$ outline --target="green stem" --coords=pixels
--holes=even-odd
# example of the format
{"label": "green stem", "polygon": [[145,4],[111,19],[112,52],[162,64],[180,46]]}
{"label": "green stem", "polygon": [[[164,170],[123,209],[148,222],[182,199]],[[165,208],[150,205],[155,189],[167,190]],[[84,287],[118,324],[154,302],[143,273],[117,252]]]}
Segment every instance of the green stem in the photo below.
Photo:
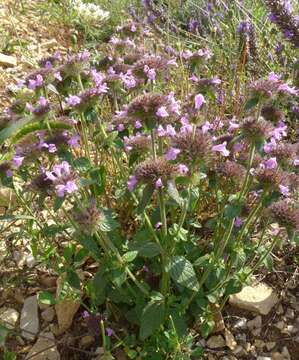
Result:
{"label": "green stem", "polygon": [[102,237],[102,238],[108,247],[114,254],[122,266],[124,266],[125,270],[128,275],[139,289],[143,292],[144,295],[149,296],[148,290],[141,284],[127,266],[123,260],[118,250],[109,238],[105,233],[101,232],[100,234]]}
{"label": "green stem", "polygon": [[153,160],[156,160],[156,156],[157,158],[156,154],[155,141],[155,137],[154,130],[151,130],[151,142],[152,150]]}
{"label": "green stem", "polygon": [[249,162],[248,164],[246,173],[244,182],[241,190],[239,196],[239,200],[241,200],[247,189],[248,182],[250,177],[250,172],[252,165],[255,153],[255,145],[253,141],[250,146],[250,151]]}

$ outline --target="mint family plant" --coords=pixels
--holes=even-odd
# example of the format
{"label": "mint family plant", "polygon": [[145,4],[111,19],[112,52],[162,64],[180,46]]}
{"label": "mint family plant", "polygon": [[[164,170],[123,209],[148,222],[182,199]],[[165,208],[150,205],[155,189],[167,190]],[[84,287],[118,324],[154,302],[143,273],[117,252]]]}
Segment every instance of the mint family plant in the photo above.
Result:
{"label": "mint family plant", "polygon": [[[239,292],[257,268],[265,264],[271,267],[271,250],[288,235],[290,241],[296,241],[299,227],[299,210],[296,201],[298,186],[298,145],[286,142],[287,127],[281,112],[275,111],[277,106],[283,106],[286,98],[297,98],[299,92],[273,73],[244,87],[237,115],[230,105],[228,85],[210,72],[209,62],[214,60],[212,52],[208,48],[176,50],[163,46],[147,28],[131,21],[118,29],[117,34],[93,56],[87,51],[65,57],[57,54],[40,61],[40,68],[20,81],[14,92],[16,99],[7,110],[1,124],[0,140],[5,150],[1,156],[0,173],[2,186],[10,187],[15,193],[19,207],[17,211],[1,220],[21,219],[31,240],[32,254],[63,278],[66,286],[81,298],[86,322],[98,334],[101,325],[105,347],[108,352],[107,340],[114,333],[117,339],[122,338],[128,352],[137,339],[124,333],[137,334],[144,345],[140,355],[147,359],[158,351],[161,356],[172,353],[188,358],[200,353],[187,335],[187,325],[197,325],[205,338],[215,327],[215,312],[222,309],[230,295]],[[82,280],[79,270],[92,259],[97,264],[96,271],[89,279]],[[112,325],[121,321],[126,331]],[[105,336],[103,320],[109,327]]]}

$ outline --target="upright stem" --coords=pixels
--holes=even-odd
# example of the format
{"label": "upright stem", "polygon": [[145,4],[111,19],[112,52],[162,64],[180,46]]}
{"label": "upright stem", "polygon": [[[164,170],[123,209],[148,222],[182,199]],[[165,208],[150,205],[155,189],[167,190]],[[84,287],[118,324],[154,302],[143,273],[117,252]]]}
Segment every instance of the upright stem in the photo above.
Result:
{"label": "upright stem", "polygon": [[152,150],[153,160],[156,160],[157,155],[156,157],[155,139],[155,136],[153,128],[151,131],[151,142]]}

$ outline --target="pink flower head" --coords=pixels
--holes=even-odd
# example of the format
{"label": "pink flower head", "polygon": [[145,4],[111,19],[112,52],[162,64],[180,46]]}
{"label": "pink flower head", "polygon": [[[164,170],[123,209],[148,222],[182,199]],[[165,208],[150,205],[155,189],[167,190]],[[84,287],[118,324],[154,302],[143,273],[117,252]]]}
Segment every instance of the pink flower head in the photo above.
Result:
{"label": "pink flower head", "polygon": [[283,121],[279,122],[278,126],[273,130],[271,134],[275,141],[276,140],[280,140],[287,135],[287,127]]}
{"label": "pink flower head", "polygon": [[45,173],[47,178],[52,181],[55,186],[57,196],[60,197],[64,197],[66,193],[70,194],[78,190],[77,184],[76,183],[69,164],[67,161],[62,161],[62,163],[54,165],[52,171],[46,171]]}
{"label": "pink flower head", "polygon": [[17,169],[22,165],[24,158],[23,156],[15,155],[12,160],[12,163],[14,167],[15,168]]}
{"label": "pink flower head", "polygon": [[156,230],[157,229],[161,228],[162,224],[162,222],[157,222],[155,225]]}
{"label": "pink flower head", "polygon": [[272,139],[271,137],[270,142],[266,143],[263,148],[264,152],[267,154],[271,153],[275,148],[277,144],[276,143],[275,139],[273,137]]}
{"label": "pink flower head", "polygon": [[174,96],[174,92],[170,92],[167,97],[167,98],[170,103],[169,107],[171,111],[172,112],[178,115],[180,115],[180,103],[176,100]]}
{"label": "pink flower head", "polygon": [[280,77],[273,72],[270,72],[269,76],[268,74],[268,80],[271,81],[276,82],[280,80]]}
{"label": "pink flower head", "polygon": [[75,95],[70,95],[70,96],[66,98],[67,104],[72,107],[77,105],[80,104],[81,100],[80,97],[79,97]]}
{"label": "pink flower head", "polygon": [[125,87],[125,88],[130,89],[136,87],[137,83],[136,78],[133,76],[131,71],[130,70],[125,74],[120,74],[120,77]]}
{"label": "pink flower head", "polygon": [[198,78],[195,74],[191,74],[193,75],[188,79],[194,82],[198,82]]}
{"label": "pink flower head", "polygon": [[241,218],[237,216],[234,221],[234,225],[236,228],[240,228],[243,223],[242,219]]}
{"label": "pink flower head", "polygon": [[10,169],[5,172],[5,173],[7,177],[12,177],[13,175],[12,169],[11,171]]}
{"label": "pink flower head", "polygon": [[62,81],[63,80],[60,72],[58,71],[54,73],[54,78],[59,81]]}
{"label": "pink flower head", "polygon": [[273,157],[265,161],[263,162],[265,163],[263,163],[266,169],[274,169],[278,166],[277,162],[276,157]]}
{"label": "pink flower head", "polygon": [[155,69],[152,68],[152,69],[148,67],[150,66],[146,65],[145,64],[143,71],[144,69],[144,73],[147,75],[148,79],[154,81],[156,78],[156,73]]}
{"label": "pink flower head", "polygon": [[282,195],[286,197],[288,197],[290,192],[289,189],[289,187],[288,186],[280,185],[279,184],[279,189]]}
{"label": "pink flower head", "polygon": [[161,178],[158,178],[155,183],[155,185],[156,189],[161,188],[163,185]]}
{"label": "pink flower head", "polygon": [[237,122],[229,121],[229,126],[228,130],[229,132],[233,132],[235,130],[239,128],[239,124],[235,123]]}
{"label": "pink flower head", "polygon": [[131,193],[134,190],[138,182],[136,177],[133,175],[131,176],[130,176],[128,181],[127,184],[128,189]]}
{"label": "pink flower head", "polygon": [[48,101],[45,97],[41,96],[39,100],[39,105],[42,106],[47,106],[48,105]]}
{"label": "pink flower head", "polygon": [[136,120],[134,126],[136,129],[140,129],[142,126],[141,122],[138,120]]}
{"label": "pink flower head", "polygon": [[162,118],[168,117],[169,115],[169,113],[167,111],[165,106],[160,106],[162,107],[159,107],[156,113],[156,115]]}
{"label": "pink flower head", "polygon": [[102,73],[98,72],[94,69],[91,70],[91,75],[94,82],[96,86],[100,86],[104,81],[105,77]]}
{"label": "pink flower head", "polygon": [[47,148],[49,153],[53,153],[57,152],[57,148],[55,144],[49,143],[51,144],[47,144]]}
{"label": "pink flower head", "polygon": [[106,332],[108,337],[111,337],[113,334],[113,330],[112,329],[108,327],[107,329],[106,327]]}
{"label": "pink flower head", "polygon": [[241,151],[242,149],[243,148],[241,143],[235,143],[233,146],[233,151],[237,153]]}
{"label": "pink flower head", "polygon": [[186,165],[182,164],[179,164],[178,166],[178,170],[179,174],[184,175],[188,174],[189,169]]}
{"label": "pink flower head", "polygon": [[125,130],[125,128],[124,124],[120,123],[119,125],[118,123],[117,130],[119,132],[121,132]]}
{"label": "pink flower head", "polygon": [[172,66],[178,67],[178,65],[175,59],[171,59],[167,61],[167,65]]}
{"label": "pink flower head", "polygon": [[197,94],[194,99],[195,103],[195,108],[196,110],[200,110],[200,109],[205,102],[206,104],[206,102],[203,95],[201,94]]}
{"label": "pink flower head", "polygon": [[294,96],[298,95],[298,89],[294,88],[296,87],[291,87],[287,84],[286,83],[279,85],[278,90],[278,91],[291,95],[296,95]]}
{"label": "pink flower head", "polygon": [[173,126],[168,124],[166,127],[166,134],[171,137],[175,136],[176,134],[176,132]]}
{"label": "pink flower head", "polygon": [[211,125],[209,121],[206,121],[205,124],[202,125],[202,133],[204,134],[208,132],[211,128]]}
{"label": "pink flower head", "polygon": [[163,127],[162,125],[159,125],[157,129],[157,133],[158,137],[163,137],[167,135],[166,131]]}
{"label": "pink flower head", "polygon": [[78,134],[74,134],[68,141],[67,143],[73,148],[75,148],[79,147],[80,135]]}
{"label": "pink flower head", "polygon": [[230,153],[228,149],[226,147],[227,143],[226,141],[221,144],[215,145],[212,147],[212,151],[216,152],[220,152],[222,156],[226,156],[225,157],[229,156]]}
{"label": "pink flower head", "polygon": [[110,66],[107,72],[109,76],[110,75],[114,75],[116,73],[112,66]]}
{"label": "pink flower head", "polygon": [[178,157],[177,156],[181,151],[179,149],[171,147],[167,152],[165,156],[166,159],[170,161],[170,160],[174,160]]}
{"label": "pink flower head", "polygon": [[32,90],[36,90],[38,88],[42,87],[44,82],[42,75],[38,74],[35,79],[36,80],[32,79],[29,79],[28,84],[28,88]]}
{"label": "pink flower head", "polygon": [[293,163],[295,167],[296,166],[299,166],[299,159],[295,159]]}

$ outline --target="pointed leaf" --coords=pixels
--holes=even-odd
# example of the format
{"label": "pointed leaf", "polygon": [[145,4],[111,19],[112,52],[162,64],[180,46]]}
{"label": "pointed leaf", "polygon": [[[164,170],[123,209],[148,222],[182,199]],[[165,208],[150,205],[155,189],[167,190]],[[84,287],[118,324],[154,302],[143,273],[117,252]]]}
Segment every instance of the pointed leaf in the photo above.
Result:
{"label": "pointed leaf", "polygon": [[169,195],[179,206],[183,206],[184,202],[184,201],[180,196],[175,183],[173,180],[167,182],[167,191]]}
{"label": "pointed leaf", "polygon": [[189,260],[182,256],[175,256],[171,258],[170,269],[170,275],[173,280],[174,281],[180,285],[194,291],[198,291],[199,289],[199,284],[193,266]]}
{"label": "pointed leaf", "polygon": [[147,184],[143,190],[143,193],[142,198],[140,202],[136,211],[137,211],[137,214],[142,214],[146,207],[150,202],[155,188],[152,184]]}
{"label": "pointed leaf", "polygon": [[164,301],[162,302],[152,301],[148,303],[148,304],[144,309],[142,313],[141,320],[140,334],[139,335],[141,340],[144,340],[154,333],[154,331],[158,329],[163,322],[164,321],[165,311],[165,306]]}

